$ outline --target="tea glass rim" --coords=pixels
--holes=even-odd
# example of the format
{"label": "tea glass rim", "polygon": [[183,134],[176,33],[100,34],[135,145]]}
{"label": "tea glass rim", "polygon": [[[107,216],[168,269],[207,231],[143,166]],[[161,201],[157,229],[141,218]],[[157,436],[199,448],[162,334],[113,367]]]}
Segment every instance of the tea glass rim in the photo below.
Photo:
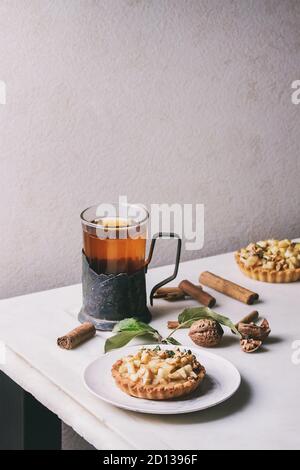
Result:
{"label": "tea glass rim", "polygon": [[[110,204],[115,207],[121,207],[119,206],[130,208],[135,207],[144,212],[145,216],[140,222],[129,223],[124,226],[118,227],[118,230],[124,230],[142,226],[144,224],[148,221],[150,216],[149,212],[144,205],[140,204],[133,204],[121,203],[123,204],[115,203]],[[117,227],[115,226],[109,226],[97,223],[93,223],[85,218],[85,213],[92,209],[96,209],[101,204],[95,204],[90,206],[83,210],[80,214],[80,218],[83,224],[86,226],[98,229],[105,229],[105,231],[113,230],[115,231]]]}

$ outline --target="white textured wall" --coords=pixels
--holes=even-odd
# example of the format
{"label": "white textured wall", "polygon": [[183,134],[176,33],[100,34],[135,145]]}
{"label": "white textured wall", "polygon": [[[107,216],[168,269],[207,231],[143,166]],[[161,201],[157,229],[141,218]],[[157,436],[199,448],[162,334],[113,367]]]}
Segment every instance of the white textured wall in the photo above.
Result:
{"label": "white textured wall", "polygon": [[[81,209],[96,202],[117,200],[119,194],[127,194],[131,202],[204,203],[206,208],[205,255],[233,249],[249,240],[272,236],[299,236],[300,108],[291,104],[291,81],[300,78],[300,2],[296,0],[98,0],[0,0],[0,79],[7,83],[7,104],[0,107],[0,154],[1,196],[0,265],[1,273],[0,296],[4,297],[76,282],[80,279],[81,230],[78,216]],[[86,447],[78,438],[70,443],[70,430],[65,428],[65,448]],[[157,262],[163,263],[172,261],[171,248],[161,252]],[[184,253],[184,258],[198,257],[200,253]]]}
{"label": "white textured wall", "polygon": [[[7,104],[0,106],[0,126],[1,222],[0,241],[1,297],[77,282],[80,278],[81,229],[78,216],[81,209],[99,201],[116,201],[119,194],[127,194],[130,202],[182,202],[204,203],[206,208],[205,244],[202,255],[234,249],[249,240],[271,236],[299,236],[299,162],[300,108],[291,103],[291,82],[300,77],[300,2],[295,0],[28,0],[0,0],[0,78],[7,83]],[[169,246],[155,262],[163,263],[173,260]],[[199,257],[200,252],[188,252],[183,258]]]}

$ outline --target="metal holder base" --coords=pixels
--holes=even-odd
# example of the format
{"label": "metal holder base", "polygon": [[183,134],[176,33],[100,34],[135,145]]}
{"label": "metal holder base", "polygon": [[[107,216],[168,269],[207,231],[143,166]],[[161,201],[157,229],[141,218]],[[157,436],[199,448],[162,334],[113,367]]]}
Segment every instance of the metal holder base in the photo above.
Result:
{"label": "metal holder base", "polygon": [[148,323],[151,319],[151,315],[147,307],[145,272],[144,268],[130,275],[126,273],[115,274],[98,274],[90,267],[87,259],[84,253],[82,255],[82,276],[83,298],[83,305],[78,317],[80,322],[88,321],[94,324],[96,329],[104,331],[111,331],[116,323],[125,318],[134,317],[144,322]]}

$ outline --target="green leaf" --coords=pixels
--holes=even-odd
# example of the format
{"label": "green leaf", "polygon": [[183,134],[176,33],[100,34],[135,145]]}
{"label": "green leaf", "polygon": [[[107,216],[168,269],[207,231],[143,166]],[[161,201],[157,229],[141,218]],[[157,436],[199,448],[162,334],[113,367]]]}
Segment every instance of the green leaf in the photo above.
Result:
{"label": "green leaf", "polygon": [[215,312],[207,307],[197,307],[195,308],[187,308],[179,315],[178,320],[181,325],[182,323],[182,328],[187,328],[191,326],[195,321],[202,319],[210,319],[214,320],[223,325],[229,328],[236,334],[240,337],[241,336],[237,329],[231,320],[228,318]]}
{"label": "green leaf", "polygon": [[120,348],[124,346],[130,342],[133,339],[140,336],[144,336],[148,335],[157,342],[157,338],[156,335],[152,334],[152,336],[148,331],[142,330],[138,331],[124,331],[120,332],[113,336],[107,339],[105,343],[105,353],[110,351],[114,349]]}
{"label": "green leaf", "polygon": [[127,318],[123,320],[122,320],[114,326],[113,332],[130,331],[142,331],[156,332],[156,330],[149,325],[136,319],[137,318]]}
{"label": "green leaf", "polygon": [[176,340],[176,339],[172,337],[168,337],[163,340],[162,339],[162,343],[167,344],[177,345],[179,346],[182,344]]}
{"label": "green leaf", "polygon": [[122,320],[114,327],[113,332],[117,333],[117,334],[107,339],[105,345],[105,352],[125,346],[129,342],[136,337],[141,336],[148,336],[156,342],[160,342],[162,338],[158,331],[153,328],[149,325],[134,318],[128,318],[123,320]]}

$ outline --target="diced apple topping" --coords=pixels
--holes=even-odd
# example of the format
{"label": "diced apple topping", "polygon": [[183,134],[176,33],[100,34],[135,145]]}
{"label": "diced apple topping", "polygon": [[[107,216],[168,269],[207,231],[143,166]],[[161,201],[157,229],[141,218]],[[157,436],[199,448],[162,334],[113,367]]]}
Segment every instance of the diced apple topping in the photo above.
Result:
{"label": "diced apple topping", "polygon": [[260,241],[256,243],[250,243],[246,248],[242,248],[238,253],[240,261],[248,268],[260,268],[268,270],[272,270],[281,271],[287,269],[295,269],[300,267],[300,243],[295,243],[287,239],[281,240],[269,239],[271,240]]}
{"label": "diced apple topping", "polygon": [[182,351],[178,348],[177,350],[162,350],[158,347],[153,349],[142,349],[135,354],[123,358],[119,370],[121,375],[128,378],[135,383],[140,380],[143,385],[158,384],[166,384],[175,381],[180,381],[193,380],[197,378],[196,372],[200,365],[191,351]]}

